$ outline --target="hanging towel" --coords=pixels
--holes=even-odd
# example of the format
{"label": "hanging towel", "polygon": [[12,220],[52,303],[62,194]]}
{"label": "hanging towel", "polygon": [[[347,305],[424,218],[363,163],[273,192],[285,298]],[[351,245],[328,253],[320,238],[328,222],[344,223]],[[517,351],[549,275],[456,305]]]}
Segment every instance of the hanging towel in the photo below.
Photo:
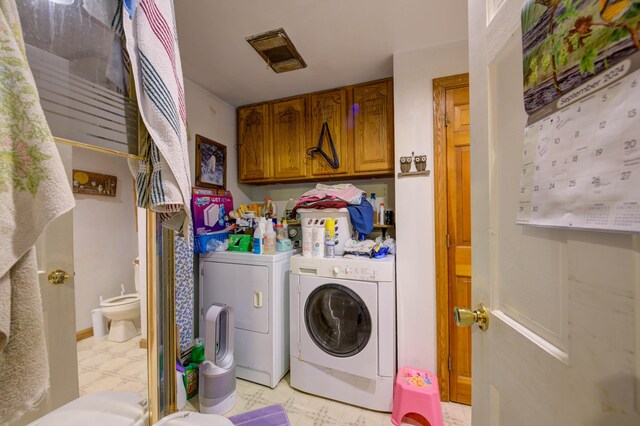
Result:
{"label": "hanging towel", "polygon": [[49,381],[49,371],[43,324],[41,300],[34,245],[48,223],[74,207],[74,200],[65,171],[42,110],[34,80],[26,58],[17,8],[14,0],[0,0],[0,116],[0,419],[0,424],[10,423],[37,406],[46,393]]}
{"label": "hanging towel", "polygon": [[152,210],[170,216],[163,224],[177,231],[181,236],[186,231],[191,220],[190,213],[190,172],[187,145],[186,122],[186,112],[181,65],[175,26],[175,18],[172,0],[140,0],[137,4],[133,19],[122,19],[126,40],[126,44],[131,63],[140,112],[148,133],[148,155],[139,167],[137,189],[140,202],[149,206]]}

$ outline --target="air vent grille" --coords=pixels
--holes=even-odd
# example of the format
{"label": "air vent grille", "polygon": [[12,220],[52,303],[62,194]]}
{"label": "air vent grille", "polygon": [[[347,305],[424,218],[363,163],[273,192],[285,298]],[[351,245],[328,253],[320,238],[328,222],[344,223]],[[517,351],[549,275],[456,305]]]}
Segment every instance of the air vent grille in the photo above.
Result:
{"label": "air vent grille", "polygon": [[277,73],[292,71],[297,69],[306,68],[306,64],[300,55],[284,30],[281,28],[275,30],[251,36],[246,39],[272,69]]}

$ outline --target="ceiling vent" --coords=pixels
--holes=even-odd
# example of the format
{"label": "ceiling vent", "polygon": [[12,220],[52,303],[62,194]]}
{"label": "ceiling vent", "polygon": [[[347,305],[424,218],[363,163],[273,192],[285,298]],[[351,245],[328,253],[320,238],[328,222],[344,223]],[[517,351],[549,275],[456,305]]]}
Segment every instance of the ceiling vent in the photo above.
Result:
{"label": "ceiling vent", "polygon": [[283,28],[278,29],[255,35],[245,38],[249,43],[276,73],[280,73],[306,68],[306,64],[287,35]]}

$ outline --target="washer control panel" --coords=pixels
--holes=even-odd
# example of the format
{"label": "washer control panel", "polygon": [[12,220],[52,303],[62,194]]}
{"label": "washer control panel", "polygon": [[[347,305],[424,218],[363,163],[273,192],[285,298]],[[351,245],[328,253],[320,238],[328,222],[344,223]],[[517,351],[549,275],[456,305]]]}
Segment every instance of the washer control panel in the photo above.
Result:
{"label": "washer control panel", "polygon": [[389,257],[382,259],[344,258],[306,258],[302,256],[293,256],[291,263],[291,271],[293,274],[356,280],[363,281],[394,281],[394,257]]}

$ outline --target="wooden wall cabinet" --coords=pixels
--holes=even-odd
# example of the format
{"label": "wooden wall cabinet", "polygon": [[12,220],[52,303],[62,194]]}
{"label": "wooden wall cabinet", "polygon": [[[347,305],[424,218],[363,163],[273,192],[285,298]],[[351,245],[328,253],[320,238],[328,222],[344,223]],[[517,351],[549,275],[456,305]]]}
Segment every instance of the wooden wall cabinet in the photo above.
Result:
{"label": "wooden wall cabinet", "polygon": [[261,181],[271,179],[273,175],[271,166],[273,154],[271,144],[269,117],[269,104],[261,104],[238,109],[238,180],[241,182]]}
{"label": "wooden wall cabinet", "polygon": [[[309,95],[311,108],[310,129],[310,139],[309,144],[313,147],[317,146],[322,132],[323,123],[327,122],[329,131],[337,152],[340,163],[340,167],[334,170],[321,155],[316,154],[314,159],[310,159],[312,167],[312,177],[322,177],[347,174],[350,170],[349,163],[350,156],[349,149],[349,139],[347,122],[348,112],[347,89],[338,89],[326,92],[316,93]],[[332,157],[328,135],[323,140],[323,151]]]}
{"label": "wooden wall cabinet", "polygon": [[306,152],[307,148],[306,113],[306,97],[299,97],[271,103],[271,116],[272,152],[274,167],[274,180],[305,178],[307,174],[307,160]]}
{"label": "wooden wall cabinet", "polygon": [[[238,108],[238,177],[240,183],[264,184],[326,180],[348,180],[353,178],[384,177],[393,176],[394,169],[393,116],[393,92],[392,79],[377,81],[252,105]],[[321,155],[317,154],[312,158],[307,155],[307,149],[317,146],[325,120],[326,121],[341,164],[334,170]],[[324,136],[323,151],[332,157],[328,137]]]}
{"label": "wooden wall cabinet", "polygon": [[393,97],[391,81],[383,81],[375,83],[355,86],[353,90],[353,106],[352,111],[353,115],[354,143],[353,169],[354,173],[366,173],[393,170],[394,163],[393,140]]}

